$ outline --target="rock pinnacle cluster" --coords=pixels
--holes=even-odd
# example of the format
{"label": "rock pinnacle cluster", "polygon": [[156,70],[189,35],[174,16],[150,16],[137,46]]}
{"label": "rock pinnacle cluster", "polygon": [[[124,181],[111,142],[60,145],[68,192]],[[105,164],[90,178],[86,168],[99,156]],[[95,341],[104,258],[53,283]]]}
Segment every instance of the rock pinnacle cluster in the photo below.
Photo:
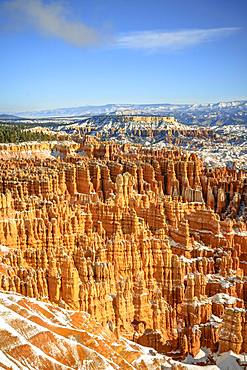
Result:
{"label": "rock pinnacle cluster", "polygon": [[0,290],[23,296],[52,304],[57,309],[83,311],[118,338],[125,338],[174,358],[182,359],[189,355],[196,356],[202,347],[218,353],[230,351],[240,354],[247,351],[247,177],[245,171],[225,168],[207,168],[197,155],[185,152],[180,149],[149,148],[136,145],[97,141],[94,137],[85,136],[81,142],[59,142],[0,145]]}

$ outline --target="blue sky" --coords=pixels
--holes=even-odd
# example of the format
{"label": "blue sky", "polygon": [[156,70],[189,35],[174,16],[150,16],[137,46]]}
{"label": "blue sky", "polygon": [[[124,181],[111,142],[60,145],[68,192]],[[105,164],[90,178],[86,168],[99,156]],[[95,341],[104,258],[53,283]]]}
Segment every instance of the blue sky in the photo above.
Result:
{"label": "blue sky", "polygon": [[86,105],[97,105],[111,103],[196,103],[247,98],[247,0],[241,0],[91,0],[60,1],[36,0],[0,0],[0,46],[1,50],[0,67],[0,112],[9,112]]}

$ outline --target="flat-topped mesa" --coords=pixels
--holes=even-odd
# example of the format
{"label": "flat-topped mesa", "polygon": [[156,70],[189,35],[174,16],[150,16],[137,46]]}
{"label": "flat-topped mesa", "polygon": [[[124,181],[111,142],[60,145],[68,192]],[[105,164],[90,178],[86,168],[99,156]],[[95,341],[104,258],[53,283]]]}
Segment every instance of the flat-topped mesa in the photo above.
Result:
{"label": "flat-topped mesa", "polygon": [[[217,350],[219,343],[219,325],[229,321],[226,313],[229,308],[243,309],[247,291],[246,271],[247,266],[246,187],[246,175],[233,170],[208,170],[196,155],[189,155],[181,150],[153,149],[98,141],[94,138],[86,136],[81,142],[23,145],[22,149],[9,146],[9,155],[1,162],[0,177],[0,288],[43,300],[65,308],[87,311],[102,324],[109,327],[115,333],[165,352],[176,351],[177,355],[182,357],[189,353],[195,355],[204,344],[213,350]],[[240,353],[246,344],[243,339],[236,346]],[[241,333],[247,328],[242,323]],[[12,154],[22,151],[19,157]],[[221,336],[222,348],[226,346]],[[241,330],[238,324],[234,331]]]}

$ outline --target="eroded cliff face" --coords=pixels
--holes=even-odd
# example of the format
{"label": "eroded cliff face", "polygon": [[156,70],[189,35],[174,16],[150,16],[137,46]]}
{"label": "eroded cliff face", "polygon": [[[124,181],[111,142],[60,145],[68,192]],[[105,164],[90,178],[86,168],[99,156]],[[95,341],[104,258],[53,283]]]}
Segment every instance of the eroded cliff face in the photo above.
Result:
{"label": "eroded cliff face", "polygon": [[118,339],[108,328],[104,328],[87,314],[83,312],[62,309],[51,304],[42,302],[15,294],[0,291],[0,369],[20,370],[37,369],[41,370],[54,369],[58,370],[81,369],[114,370],[159,370],[162,364],[166,369],[176,370],[181,365],[158,353],[152,349],[141,346],[124,338]]}
{"label": "eroded cliff face", "polygon": [[182,357],[189,353],[196,355],[202,345],[216,351],[232,350],[238,353],[246,351],[247,249],[246,211],[247,201],[246,174],[242,171],[222,169],[207,170],[195,154],[189,155],[178,150],[171,151],[146,149],[136,146],[101,143],[90,137],[86,137],[82,143],[67,143],[35,144],[36,156],[28,156],[34,149],[27,144],[20,147],[12,146],[1,148],[9,153],[1,157],[0,184],[0,241],[2,245],[0,255],[0,289],[51,302],[64,308],[85,311],[116,334],[154,348],[160,352]]}

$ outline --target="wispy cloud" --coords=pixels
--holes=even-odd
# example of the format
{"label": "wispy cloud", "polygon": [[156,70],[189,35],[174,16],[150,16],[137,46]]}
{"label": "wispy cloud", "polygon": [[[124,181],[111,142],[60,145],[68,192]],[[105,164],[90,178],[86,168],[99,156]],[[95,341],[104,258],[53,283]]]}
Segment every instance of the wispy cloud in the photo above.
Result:
{"label": "wispy cloud", "polygon": [[123,35],[117,38],[115,42],[115,47],[127,49],[133,49],[156,50],[162,49],[169,50],[174,50],[181,49],[199,44],[206,42],[213,41],[220,38],[225,37],[235,32],[241,30],[236,27],[227,27],[225,28],[197,29],[183,30],[170,32],[154,31],[133,32]]}
{"label": "wispy cloud", "polygon": [[66,42],[79,47],[100,43],[101,38],[99,34],[96,30],[81,22],[70,19],[66,6],[62,2],[55,1],[47,3],[41,0],[9,0],[4,3],[4,7],[7,12],[18,20],[29,23],[39,31],[48,36],[53,36],[62,39]]}
{"label": "wispy cloud", "polygon": [[10,15],[14,17],[14,22],[9,24],[9,28],[13,28],[18,29],[18,25],[27,23],[43,34],[61,39],[68,43],[77,47],[94,46],[94,45],[126,49],[141,49],[149,51],[162,50],[176,50],[215,40],[229,35],[239,30],[237,27],[213,28],[209,29],[195,29],[171,31],[156,31],[156,30],[137,32],[131,32],[120,35],[111,35],[103,36],[101,31],[87,25],[81,21],[74,20],[69,11],[69,0],[52,0],[48,2],[44,0],[5,0],[0,7],[1,13],[4,9]]}

